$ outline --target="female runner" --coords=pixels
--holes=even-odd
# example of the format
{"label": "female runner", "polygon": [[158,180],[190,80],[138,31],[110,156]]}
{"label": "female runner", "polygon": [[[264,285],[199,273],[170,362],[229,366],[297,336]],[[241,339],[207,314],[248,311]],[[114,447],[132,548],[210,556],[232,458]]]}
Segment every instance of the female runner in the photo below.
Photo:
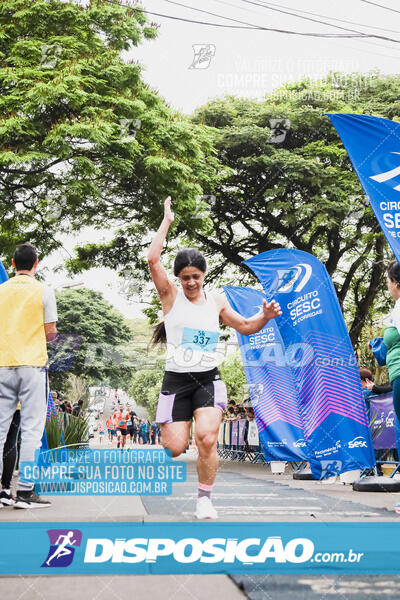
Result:
{"label": "female runner", "polygon": [[198,496],[195,516],[200,519],[217,517],[217,513],[211,502],[210,496],[218,467],[217,438],[223,412],[227,403],[226,385],[221,381],[217,366],[224,356],[217,352],[219,333],[219,321],[245,335],[253,334],[263,328],[269,320],[281,314],[280,305],[273,301],[268,304],[264,299],[261,314],[247,320],[232,309],[224,295],[203,291],[203,283],[206,272],[206,261],[201,253],[192,249],[184,249],[177,253],[174,263],[174,275],[179,278],[180,288],[170,279],[160,261],[163,245],[174,216],[171,210],[171,200],[169,196],[164,202],[164,218],[149,248],[148,261],[150,272],[161,302],[165,322],[157,326],[153,336],[153,342],[167,342],[166,368],[159,397],[156,420],[161,426],[162,445],[176,457],[185,451],[188,445],[191,424],[193,416],[195,421],[195,439],[199,454],[197,462],[198,482]]}

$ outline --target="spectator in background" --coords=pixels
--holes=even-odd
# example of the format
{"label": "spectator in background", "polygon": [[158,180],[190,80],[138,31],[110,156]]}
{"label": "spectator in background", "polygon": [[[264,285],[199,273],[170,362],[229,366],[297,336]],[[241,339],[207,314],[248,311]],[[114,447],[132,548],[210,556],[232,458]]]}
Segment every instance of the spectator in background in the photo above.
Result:
{"label": "spectator in background", "polygon": [[248,407],[247,412],[247,416],[248,420],[254,420],[255,418],[254,411],[253,407]]}
{"label": "spectator in background", "polygon": [[141,430],[141,426],[142,422],[140,418],[138,418],[137,421],[137,443],[140,444],[142,443]]}
{"label": "spectator in background", "polygon": [[246,419],[247,417],[247,409],[243,406],[241,406],[239,412],[239,418],[242,419]]}
{"label": "spectator in background", "polygon": [[[38,254],[36,249],[31,243],[24,243],[16,248],[12,262],[17,275],[0,285],[0,427],[0,473],[3,469],[3,450],[13,417],[19,401],[21,405],[21,439],[20,462],[34,461],[36,450],[40,448],[45,424],[48,395],[48,385],[46,365],[48,360],[46,342],[55,339],[56,335],[57,310],[54,292],[35,279],[38,262]],[[23,479],[20,474],[17,486],[17,496],[14,508],[37,508],[50,506],[50,502],[38,496],[34,490],[33,482]]]}
{"label": "spectator in background", "polygon": [[366,385],[369,390],[375,395],[390,393],[393,389],[390,383],[383,384],[381,385],[377,385],[371,380],[366,380]]}
{"label": "spectator in background", "polygon": [[240,407],[238,405],[234,405],[233,408],[233,420],[237,420],[241,418],[240,413]]}
{"label": "spectator in background", "polygon": [[11,506],[15,504],[15,499],[11,493],[11,483],[13,474],[17,460],[17,448],[18,436],[20,429],[20,404],[19,404],[13,416],[4,447],[3,454],[3,471],[1,481],[2,490],[0,493],[0,501],[2,505]]}
{"label": "spectator in background", "polygon": [[373,392],[367,387],[367,382],[372,384],[372,374],[370,370],[365,368],[360,368],[359,370],[364,399],[366,404],[368,418],[370,415],[370,397],[373,396]]}
{"label": "spectator in background", "polygon": [[156,423],[154,421],[151,425],[151,444],[154,445],[156,444],[156,440],[158,427]]}
{"label": "spectator in background", "polygon": [[149,422],[144,420],[141,425],[141,429],[140,430],[143,444],[148,444],[149,440]]}
{"label": "spectator in background", "polygon": [[373,378],[372,374],[370,370],[365,368],[361,368],[359,369],[364,399],[366,403],[368,417],[370,414],[370,398],[375,395],[383,394],[388,393],[392,391],[392,387],[389,383],[382,385],[377,385],[373,382]]}
{"label": "spectator in background", "polygon": [[72,410],[72,414],[75,416],[79,416],[83,417],[83,400],[79,400],[78,402],[74,404]]}
{"label": "spectator in background", "polygon": [[229,421],[234,420],[234,410],[233,406],[228,406],[225,412],[224,413],[224,419],[225,421]]}
{"label": "spectator in background", "polygon": [[133,443],[139,443],[139,434],[140,424],[140,420],[136,415],[133,420],[134,424],[134,428]]}
{"label": "spectator in background", "polygon": [[400,266],[397,261],[393,261],[389,266],[387,272],[387,282],[388,290],[392,297],[395,301],[395,305],[387,320],[387,326],[384,332],[383,340],[387,348],[386,363],[389,373],[389,379],[393,389],[393,404],[397,419],[400,423]]}

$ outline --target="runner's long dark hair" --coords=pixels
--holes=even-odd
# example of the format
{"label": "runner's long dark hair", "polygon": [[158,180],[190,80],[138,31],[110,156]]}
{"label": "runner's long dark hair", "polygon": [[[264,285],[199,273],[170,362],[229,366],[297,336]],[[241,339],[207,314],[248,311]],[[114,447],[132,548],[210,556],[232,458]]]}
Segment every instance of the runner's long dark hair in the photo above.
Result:
{"label": "runner's long dark hair", "polygon": [[[177,253],[174,262],[173,271],[175,276],[178,277],[180,272],[186,267],[191,266],[195,267],[204,273],[206,272],[207,264],[205,259],[201,252],[195,249],[184,248]],[[152,337],[150,341],[150,347],[152,348],[158,344],[166,344],[166,333],[164,321],[163,321],[156,326],[155,326]]]}
{"label": "runner's long dark hair", "polygon": [[398,262],[394,261],[389,264],[387,271],[387,275],[392,282],[396,283],[397,287],[400,287],[400,266]]}

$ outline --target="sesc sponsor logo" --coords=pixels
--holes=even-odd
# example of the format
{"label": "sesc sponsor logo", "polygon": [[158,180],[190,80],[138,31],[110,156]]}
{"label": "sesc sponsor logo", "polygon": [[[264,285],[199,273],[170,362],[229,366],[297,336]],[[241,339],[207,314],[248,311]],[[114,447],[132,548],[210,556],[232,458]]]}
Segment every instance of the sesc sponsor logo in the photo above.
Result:
{"label": "sesc sponsor logo", "polygon": [[210,538],[203,541],[195,538],[185,538],[178,540],[167,538],[133,538],[129,539],[121,538],[112,539],[106,538],[91,538],[87,541],[84,563],[104,563],[108,562],[117,563],[155,563],[160,559],[169,557],[179,563],[233,563],[237,561],[248,564],[264,563],[269,559],[277,563],[303,563],[310,560],[314,552],[314,543],[308,538],[295,538],[289,541],[284,545],[280,536],[272,536],[263,540],[259,538],[249,538],[241,540],[224,538]]}
{"label": "sesc sponsor logo", "polygon": [[360,436],[358,436],[353,440],[348,442],[348,446],[350,449],[359,448],[367,448],[367,442],[364,437]]}
{"label": "sesc sponsor logo", "polygon": [[300,447],[306,447],[307,444],[305,440],[304,439],[300,439],[294,442],[293,441],[293,446],[297,448]]}

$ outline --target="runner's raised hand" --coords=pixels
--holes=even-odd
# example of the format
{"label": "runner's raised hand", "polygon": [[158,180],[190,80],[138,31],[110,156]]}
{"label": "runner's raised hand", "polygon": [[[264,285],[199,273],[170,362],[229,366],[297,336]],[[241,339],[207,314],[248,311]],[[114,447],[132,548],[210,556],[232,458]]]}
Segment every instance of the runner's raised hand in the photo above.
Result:
{"label": "runner's raised hand", "polygon": [[165,201],[164,204],[164,218],[170,223],[174,222],[174,214],[171,209],[171,198],[172,197],[168,196]]}

